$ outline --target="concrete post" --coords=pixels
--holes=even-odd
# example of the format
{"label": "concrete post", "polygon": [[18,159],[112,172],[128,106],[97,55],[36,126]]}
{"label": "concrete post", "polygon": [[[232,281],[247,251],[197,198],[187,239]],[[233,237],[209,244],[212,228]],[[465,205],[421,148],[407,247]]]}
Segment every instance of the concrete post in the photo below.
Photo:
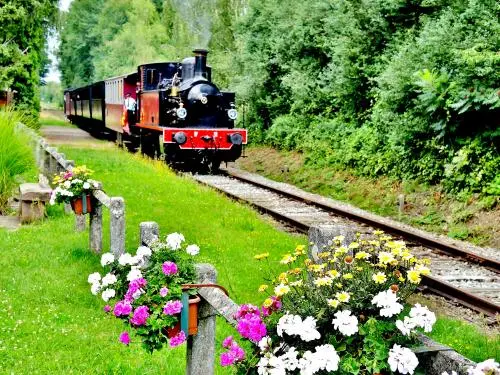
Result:
{"label": "concrete post", "polygon": [[48,156],[49,162],[49,166],[48,170],[49,178],[53,179],[52,178],[54,174],[58,173],[58,164],[57,160],[53,157],[52,153],[56,151],[56,149],[52,147],[49,147],[47,150],[49,151]]}
{"label": "concrete post", "polygon": [[[200,288],[200,294],[202,297],[199,307],[199,316],[198,331],[197,335],[188,337],[187,344],[187,357],[186,375],[213,375],[215,362],[215,338],[216,312],[206,301],[203,297],[202,292],[204,288]],[[216,283],[216,271],[214,267],[208,264],[196,264],[199,283]]]}
{"label": "concrete post", "polygon": [[110,200],[110,208],[109,206],[110,214],[110,245],[111,251],[115,256],[116,258],[125,252],[125,208],[124,199],[121,197],[112,197]]}
{"label": "concrete post", "polygon": [[100,202],[94,199],[94,206],[90,214],[89,223],[89,245],[90,249],[96,253],[101,253],[102,251],[103,228],[102,223],[102,206]]}
{"label": "concrete post", "polygon": [[[56,173],[58,173],[66,171],[66,169],[64,165],[61,165],[56,159]],[[62,161],[65,161],[65,154],[61,153],[59,153],[60,157]]]}
{"label": "concrete post", "polygon": [[51,156],[47,148],[44,148],[43,153],[43,159],[42,157],[43,162],[42,169],[45,174],[49,177],[49,180],[53,179],[51,178],[51,174],[50,165]]}
{"label": "concrete post", "polygon": [[43,148],[42,139],[39,139],[36,143],[36,145],[35,152],[36,164],[39,169],[43,168],[44,164],[44,162],[43,158],[44,152]]}
{"label": "concrete post", "polygon": [[86,227],[86,224],[85,215],[75,215],[75,229],[77,232],[81,232],[85,231]]}
{"label": "concrete post", "polygon": [[150,246],[151,243],[159,238],[159,227],[157,223],[152,221],[150,222],[141,222],[140,225],[140,241],[139,246]]}
{"label": "concrete post", "polygon": [[342,246],[348,246],[352,242],[356,241],[356,232],[350,227],[345,225],[339,224],[337,225],[324,225],[314,226],[310,228],[308,233],[310,246],[309,249],[309,256],[315,261],[319,260],[317,254],[323,251],[333,244],[333,238],[337,236],[343,236]]}

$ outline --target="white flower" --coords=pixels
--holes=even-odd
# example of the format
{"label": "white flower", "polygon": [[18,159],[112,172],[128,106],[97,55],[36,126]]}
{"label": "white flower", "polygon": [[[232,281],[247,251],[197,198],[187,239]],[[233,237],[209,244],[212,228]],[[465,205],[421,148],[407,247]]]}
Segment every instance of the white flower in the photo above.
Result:
{"label": "white flower", "polygon": [[127,279],[128,281],[132,281],[137,279],[142,278],[142,274],[140,270],[138,268],[134,267],[132,267],[132,268],[129,273],[128,272]]}
{"label": "white flower", "polygon": [[272,342],[271,338],[269,336],[265,336],[259,341],[258,345],[262,353],[263,352],[267,352],[271,348]]}
{"label": "white flower", "polygon": [[474,368],[469,368],[467,374],[470,375],[500,375],[500,370],[499,363],[498,363],[493,359],[489,359],[485,361],[477,364]]}
{"label": "white flower", "polygon": [[298,353],[294,347],[290,347],[288,351],[286,353],[279,357],[283,363],[286,370],[292,371],[298,368],[299,364],[299,361],[297,357],[299,353]]}
{"label": "white flower", "polygon": [[278,322],[277,328],[277,332],[279,336],[283,336],[283,332],[289,335],[298,335],[302,340],[307,342],[318,339],[321,337],[320,333],[316,330],[316,319],[310,316],[308,316],[303,322],[301,317],[297,315],[291,315],[287,313],[280,318]]}
{"label": "white flower", "polygon": [[107,289],[103,291],[101,297],[102,295],[102,299],[106,302],[110,301],[108,300],[114,297],[116,293],[114,289]]}
{"label": "white flower", "polygon": [[111,285],[117,282],[117,278],[114,274],[110,273],[107,273],[102,279],[102,286],[105,287],[109,285]]}
{"label": "white flower", "polygon": [[257,365],[257,370],[259,375],[286,375],[286,370],[284,362],[280,358],[273,355],[268,356],[270,357],[265,356],[260,359]]}
{"label": "white flower", "polygon": [[372,299],[372,303],[376,305],[377,307],[381,308],[380,312],[380,316],[391,317],[400,313],[404,306],[397,302],[398,298],[394,292],[390,289],[379,293]]}
{"label": "white flower", "polygon": [[187,245],[186,252],[190,255],[195,256],[199,254],[200,249],[197,245],[193,244],[188,246]]}
{"label": "white flower", "polygon": [[91,292],[93,295],[97,295],[101,289],[101,286],[99,282],[95,282],[97,283],[92,283],[91,286]]}
{"label": "white flower", "polygon": [[101,279],[101,274],[100,276],[99,272],[97,272],[90,274],[88,277],[88,281],[90,284],[99,283]]}
{"label": "white flower", "polygon": [[88,182],[84,182],[86,183],[83,183],[83,189],[90,189],[90,184]]}
{"label": "white flower", "polygon": [[339,330],[342,334],[346,336],[350,336],[358,332],[358,320],[356,316],[351,315],[351,311],[347,310],[343,310],[345,311],[340,311],[335,313],[336,319],[333,319],[332,321],[334,328]]}
{"label": "white flower", "polygon": [[136,256],[142,258],[151,256],[152,252],[150,248],[145,246],[141,246],[137,249]]}
{"label": "white flower", "polygon": [[414,328],[417,326],[414,320],[410,317],[406,316],[403,321],[399,320],[396,321],[396,327],[401,331],[403,335],[408,336],[412,333]]}
{"label": "white flower", "polygon": [[321,370],[325,370],[329,372],[335,371],[337,370],[340,359],[334,347],[329,344],[316,347],[316,351],[313,353],[310,351],[306,351],[303,356],[299,361],[299,367],[301,375],[312,375]]}
{"label": "white flower", "polygon": [[104,253],[101,258],[101,264],[103,267],[110,264],[114,262],[114,256],[112,253],[108,252],[109,253]]}
{"label": "white flower", "polygon": [[166,243],[168,247],[172,250],[177,250],[181,248],[181,244],[185,241],[185,239],[183,235],[179,233],[170,233],[166,238]]}
{"label": "white flower", "polygon": [[70,188],[71,186],[71,182],[68,180],[64,182],[63,185],[66,189]]}
{"label": "white flower", "polygon": [[423,328],[425,332],[431,332],[433,326],[436,321],[436,317],[434,313],[429,310],[428,308],[417,303],[410,311],[409,315],[411,319],[412,319],[416,326]]}
{"label": "white flower", "polygon": [[96,181],[93,182],[93,187],[97,189],[98,187],[99,189],[99,183]]}
{"label": "white flower", "polygon": [[119,264],[123,266],[129,265],[133,265],[135,264],[135,260],[132,256],[132,255],[128,253],[121,254],[118,260]]}
{"label": "white flower", "polygon": [[440,375],[454,375],[458,375],[456,371],[451,371],[451,373],[449,374],[449,373],[445,371],[446,372],[444,372]]}
{"label": "white flower", "polygon": [[410,349],[394,344],[393,348],[389,352],[388,364],[390,365],[391,371],[397,371],[402,374],[412,374],[418,365],[418,360],[416,356]]}

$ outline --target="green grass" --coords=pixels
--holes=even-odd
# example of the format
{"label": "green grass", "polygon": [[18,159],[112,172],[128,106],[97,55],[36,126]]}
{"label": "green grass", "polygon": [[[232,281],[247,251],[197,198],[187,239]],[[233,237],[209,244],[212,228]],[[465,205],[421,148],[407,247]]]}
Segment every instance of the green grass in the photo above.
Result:
{"label": "green grass", "polygon": [[[88,250],[88,233],[74,233],[74,217],[65,215],[61,207],[51,207],[48,219],[40,223],[24,227],[16,232],[0,231],[0,270],[0,373],[38,374],[183,374],[185,365],[184,346],[174,351],[167,349],[149,356],[138,344],[124,347],[116,339],[125,326],[119,320],[105,315],[102,311],[104,302],[90,294],[86,275],[100,269],[99,258]],[[261,281],[260,264],[252,258],[254,254],[269,251],[276,264],[281,254],[294,248],[297,243],[304,243],[306,239],[278,231],[253,211],[185,178],[176,176],[161,163],[143,159],[112,148],[100,149],[79,149],[66,147],[59,149],[79,165],[85,164],[95,171],[95,178],[103,182],[106,192],[112,196],[123,196],[126,202],[127,242],[128,251],[135,251],[139,240],[139,222],[153,220],[159,223],[162,235],[175,231],[182,232],[189,243],[197,243],[201,248],[199,262],[210,262],[217,268],[219,283],[227,287],[232,298],[239,302],[261,302],[256,290]],[[476,354],[467,347],[485,339],[479,332],[453,346],[463,349],[465,355]],[[224,337],[234,331],[219,318],[217,328],[218,351]],[[438,325],[443,333],[443,342],[461,338],[455,331],[446,336],[448,321],[440,320]],[[105,252],[109,245],[108,214],[105,209]],[[229,370],[217,367],[217,374],[228,374]]]}

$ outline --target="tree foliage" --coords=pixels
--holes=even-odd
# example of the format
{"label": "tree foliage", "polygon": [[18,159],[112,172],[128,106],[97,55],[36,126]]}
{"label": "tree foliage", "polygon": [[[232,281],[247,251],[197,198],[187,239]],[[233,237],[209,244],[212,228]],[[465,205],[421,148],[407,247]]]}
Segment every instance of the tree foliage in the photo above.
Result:
{"label": "tree foliage", "polygon": [[45,41],[50,28],[55,24],[57,13],[58,0],[40,0],[36,1],[26,0],[0,0],[0,89],[10,88],[17,91],[15,98],[17,105],[35,113],[39,110],[39,100],[38,88],[40,81],[40,76],[45,73],[49,62],[45,50]]}

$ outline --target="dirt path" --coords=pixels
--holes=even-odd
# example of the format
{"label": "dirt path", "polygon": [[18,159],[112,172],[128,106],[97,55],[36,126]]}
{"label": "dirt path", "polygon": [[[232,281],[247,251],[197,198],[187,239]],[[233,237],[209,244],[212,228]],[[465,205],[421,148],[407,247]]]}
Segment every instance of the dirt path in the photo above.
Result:
{"label": "dirt path", "polygon": [[72,145],[78,147],[101,148],[106,148],[113,147],[113,144],[109,142],[96,139],[84,130],[75,127],[59,126],[48,126],[41,126],[41,134],[50,144],[57,145]]}

